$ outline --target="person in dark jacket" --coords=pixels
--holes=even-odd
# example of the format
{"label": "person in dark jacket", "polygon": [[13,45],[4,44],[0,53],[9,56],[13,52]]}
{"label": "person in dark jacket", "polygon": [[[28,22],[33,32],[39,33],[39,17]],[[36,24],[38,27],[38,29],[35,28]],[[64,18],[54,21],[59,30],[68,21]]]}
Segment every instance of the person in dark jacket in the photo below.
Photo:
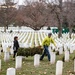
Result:
{"label": "person in dark jacket", "polygon": [[13,46],[14,54],[13,53],[13,58],[15,58],[17,52],[19,47],[18,38],[17,36],[14,37],[14,41],[13,44],[14,42]]}

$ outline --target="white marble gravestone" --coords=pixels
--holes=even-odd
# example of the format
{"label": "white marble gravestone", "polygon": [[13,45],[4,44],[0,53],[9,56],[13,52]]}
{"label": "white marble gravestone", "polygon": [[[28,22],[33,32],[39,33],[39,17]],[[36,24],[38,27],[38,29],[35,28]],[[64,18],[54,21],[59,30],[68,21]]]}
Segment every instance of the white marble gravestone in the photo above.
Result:
{"label": "white marble gravestone", "polygon": [[74,73],[75,71],[75,58],[74,60]]}
{"label": "white marble gravestone", "polygon": [[8,68],[7,70],[7,74],[5,75],[16,75],[16,71],[15,68]]}
{"label": "white marble gravestone", "polygon": [[70,46],[70,53],[73,53],[74,49],[73,51],[73,46]]}
{"label": "white marble gravestone", "polygon": [[60,47],[59,50],[59,54],[63,54],[63,47]]}
{"label": "white marble gravestone", "polygon": [[40,62],[40,55],[39,54],[35,54],[34,57],[34,66],[37,67],[39,66]]}
{"label": "white marble gravestone", "polygon": [[1,70],[1,59],[0,61],[0,72]]}
{"label": "white marble gravestone", "polygon": [[52,51],[51,56],[51,58],[50,63],[53,64],[55,63],[56,56],[54,51],[53,53]]}
{"label": "white marble gravestone", "polygon": [[15,68],[18,69],[22,68],[22,56],[18,56],[16,57]]}
{"label": "white marble gravestone", "polygon": [[1,48],[0,50],[0,56],[1,54]]}
{"label": "white marble gravestone", "polygon": [[13,47],[11,47],[10,50],[11,55],[15,54],[14,53]]}
{"label": "white marble gravestone", "polygon": [[56,75],[62,75],[63,69],[63,62],[59,60],[58,62],[57,60],[56,67]]}
{"label": "white marble gravestone", "polygon": [[9,52],[4,52],[4,61],[6,61],[4,62],[9,61],[10,57]]}
{"label": "white marble gravestone", "polygon": [[68,62],[69,60],[69,55],[70,55],[68,50],[65,50],[65,61]]}

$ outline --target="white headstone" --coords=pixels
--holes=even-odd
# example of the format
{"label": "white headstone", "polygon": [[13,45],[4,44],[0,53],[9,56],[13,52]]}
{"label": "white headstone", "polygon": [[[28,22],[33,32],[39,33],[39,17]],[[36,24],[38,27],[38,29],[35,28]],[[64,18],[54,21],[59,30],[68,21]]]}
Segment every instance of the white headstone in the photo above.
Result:
{"label": "white headstone", "polygon": [[9,52],[4,52],[4,61],[8,61],[10,58]]}
{"label": "white headstone", "polygon": [[69,51],[67,50],[65,50],[65,61],[68,62],[69,60]]}
{"label": "white headstone", "polygon": [[0,50],[0,56],[1,54],[1,48]]}
{"label": "white headstone", "polygon": [[74,73],[75,71],[75,58],[74,60]]}
{"label": "white headstone", "polygon": [[68,50],[68,49],[67,45],[64,45],[64,51],[67,50]]}
{"label": "white headstone", "polygon": [[1,70],[1,59],[0,61],[0,72]]}
{"label": "white headstone", "polygon": [[15,64],[16,69],[20,69],[22,66],[22,56],[17,56],[16,59],[16,66]]}
{"label": "white headstone", "polygon": [[51,56],[51,58],[50,63],[53,64],[55,63],[56,56],[54,51],[53,53],[52,51]]}
{"label": "white headstone", "polygon": [[73,53],[73,48],[74,47],[70,46],[70,53]]}
{"label": "white headstone", "polygon": [[63,47],[60,47],[59,50],[59,54],[63,54]]}
{"label": "white headstone", "polygon": [[39,54],[35,54],[34,57],[34,66],[37,67],[39,66],[40,62],[40,55]]}
{"label": "white headstone", "polygon": [[63,62],[61,61],[57,61],[56,66],[56,75],[62,75],[63,69]]}
{"label": "white headstone", "polygon": [[3,52],[7,52],[7,43],[2,43]]}
{"label": "white headstone", "polygon": [[14,52],[13,47],[10,48],[10,53],[13,54]]}
{"label": "white headstone", "polygon": [[15,68],[8,68],[7,70],[7,74],[5,75],[16,75],[16,71]]}

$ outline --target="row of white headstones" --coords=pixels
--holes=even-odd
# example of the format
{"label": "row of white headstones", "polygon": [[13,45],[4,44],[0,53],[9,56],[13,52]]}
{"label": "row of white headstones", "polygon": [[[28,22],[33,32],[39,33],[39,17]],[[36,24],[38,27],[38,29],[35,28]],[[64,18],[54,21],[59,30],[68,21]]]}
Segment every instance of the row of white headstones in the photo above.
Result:
{"label": "row of white headstones", "polygon": [[[7,71],[6,75],[16,75],[16,69],[18,69],[22,68],[22,56],[17,56],[16,59],[16,63],[15,68],[8,68]],[[59,60],[58,60],[56,64],[56,75],[62,75],[63,69],[63,61]],[[34,66],[37,67],[40,65],[40,59],[39,61],[40,55],[38,54],[37,53],[34,57]],[[74,61],[74,73],[75,71],[75,59]],[[1,70],[1,59],[0,61],[0,72]],[[18,62],[19,62],[19,63],[18,64]]]}
{"label": "row of white headstones", "polygon": [[[65,36],[64,37],[59,39],[58,38],[54,40],[56,41],[56,44],[57,44],[57,49],[55,49],[56,52],[58,50],[59,51],[59,54],[63,54],[64,53],[65,54],[65,61],[69,61],[69,56],[70,56],[68,49],[70,49],[70,53],[73,53],[74,50],[75,50],[75,45],[74,42],[75,42],[75,40],[72,39],[66,39],[66,38],[64,38]],[[21,68],[22,67],[22,57],[21,56],[16,57],[16,65],[15,65],[15,68],[9,68],[7,69],[7,75],[10,75],[11,74],[11,75],[15,75],[16,69]],[[57,67],[56,68],[56,75],[60,75],[61,74],[62,75],[62,70],[63,70],[63,62],[62,61],[57,61],[57,64],[56,64]],[[51,47],[49,47],[50,55],[51,55],[51,61],[50,61],[51,64],[54,64],[56,59],[56,55],[55,55],[55,52],[53,52],[51,51]],[[39,57],[40,58],[40,55],[38,55],[37,54],[34,56],[34,65],[35,67],[39,66],[40,63]],[[9,52],[6,51],[6,47],[3,48],[4,51],[4,61],[8,61],[10,58]],[[42,34],[41,34],[41,38],[43,39],[46,36],[42,37]],[[38,37],[39,40],[41,45],[41,39]],[[13,49],[11,50],[11,54],[13,54]],[[54,50],[54,46],[53,45],[51,45]],[[64,47],[64,50],[66,50],[63,52],[63,47]],[[54,35],[52,36],[57,36],[57,34]],[[0,65],[1,65],[1,60],[0,60]],[[0,66],[0,69],[1,69],[1,66]],[[28,37],[29,38],[31,35]],[[20,63],[17,63],[20,62]],[[58,66],[57,66],[58,63]],[[37,42],[35,41],[37,43]],[[0,53],[1,54],[1,52]],[[59,63],[59,62],[61,62]],[[60,67],[59,66],[60,65]],[[17,68],[15,69],[15,68]],[[59,68],[61,68],[59,69]],[[38,34],[39,35],[39,34]],[[7,44],[7,43],[6,44]],[[13,72],[12,71],[13,71]],[[13,74],[14,73],[14,74]]]}
{"label": "row of white headstones", "polygon": [[[34,32],[32,33],[32,32],[29,32],[29,33],[27,32],[27,33],[19,33],[19,34],[15,34],[13,33],[14,34],[9,37],[10,34],[8,33],[8,34],[4,33],[4,35],[2,34],[3,36],[0,37],[1,43],[3,48],[6,46],[7,47],[13,45],[13,39],[10,39],[10,38],[14,38],[15,35],[18,35],[19,36],[19,40],[18,40],[19,41],[20,47],[32,47],[33,41],[35,42],[35,46],[38,46],[41,45],[42,40],[46,37],[46,33],[41,33],[41,32],[35,33]],[[58,47],[62,45],[65,47],[67,44],[68,48],[71,48],[72,49],[72,47],[71,46],[75,43],[75,40],[73,38],[71,39],[66,37],[68,37],[68,34],[66,34],[67,36],[65,36],[65,34],[63,35],[63,38],[57,38],[57,34],[54,35],[53,33],[53,36]],[[6,37],[6,39],[4,39]],[[10,41],[9,43],[8,41]],[[37,36],[37,35],[39,35]],[[37,38],[39,38],[37,39]],[[37,41],[37,40],[39,40]],[[39,42],[39,44],[38,43]],[[8,36],[7,35],[8,35]],[[6,36],[7,36],[7,37]],[[34,36],[35,36],[35,37]]]}
{"label": "row of white headstones", "polygon": [[[0,37],[0,41],[4,43],[6,42],[7,43],[12,43],[13,41],[14,36],[18,36],[19,38],[18,42],[19,41],[21,43],[27,43],[25,44],[30,43],[28,42],[30,38],[31,40],[35,35],[35,44],[37,44],[36,38],[37,38],[35,34],[39,35],[38,36],[38,40],[41,46],[41,42],[48,33],[44,32],[46,33],[42,32],[26,32],[24,33],[11,33],[13,34],[7,33],[1,33]],[[57,39],[59,38],[57,38],[58,34],[53,34],[53,38],[54,37],[56,38],[54,39],[61,40],[61,43],[63,41],[61,39],[63,38]],[[69,38],[69,34],[63,34],[63,37],[65,40],[67,39],[65,38]],[[73,36],[73,35],[72,34],[72,36]],[[6,38],[5,39],[5,37],[6,37]],[[31,41],[30,42],[31,44]],[[31,45],[30,44],[30,46],[31,46]],[[66,42],[66,41],[65,41],[65,42]]]}
{"label": "row of white headstones", "polygon": [[[0,41],[1,43],[12,43],[13,41],[14,36],[18,36],[19,37],[19,40],[18,40],[21,46],[25,46],[27,44],[28,45],[31,47],[32,46],[32,43],[33,41],[32,40],[34,40],[36,46],[38,46],[37,37],[40,45],[41,45],[42,40],[45,38],[46,35],[49,33],[46,33],[46,32],[25,32],[25,33],[11,33],[11,34],[10,33],[2,33],[0,34]],[[54,39],[56,39],[56,40],[61,40],[62,43],[63,39],[64,39],[65,42],[66,42],[66,39],[69,40],[69,34],[63,34],[63,39],[62,38],[59,39],[57,36],[58,34],[53,34],[52,36],[54,37]],[[5,37],[7,37],[5,38]],[[72,36],[73,36],[73,35]],[[68,38],[68,39],[67,38]],[[31,40],[31,41],[30,40]],[[23,45],[24,44],[24,45]]]}
{"label": "row of white headstones", "polygon": [[[35,42],[35,46],[39,46],[40,43],[40,46],[43,39],[46,35],[45,33],[39,32],[27,32],[25,33],[11,33],[13,34],[7,33],[2,33],[0,39],[1,42],[3,46],[5,43],[10,45],[14,42],[13,41],[14,36],[18,36],[19,40],[18,39],[20,46],[21,47],[25,47],[29,46],[27,47],[32,47],[32,44],[34,44],[33,41]],[[39,45],[38,43],[39,41]],[[44,36],[43,37],[43,35],[44,35]],[[5,39],[5,37],[6,37],[6,38]],[[38,40],[38,41],[37,42],[37,40]]]}
{"label": "row of white headstones", "polygon": [[[16,75],[15,71],[16,72],[16,69],[18,69],[22,67],[22,56],[18,56],[16,57],[15,68],[9,68],[7,69],[7,74],[6,75],[10,75],[11,74],[11,75]],[[63,71],[63,62],[59,60],[59,61],[57,61],[57,63],[56,63],[56,75],[62,75],[62,71]],[[51,59],[50,62],[51,64],[54,64],[56,60],[56,55],[55,52],[52,52],[51,47],[49,47],[50,55],[51,55]],[[34,66],[37,67],[40,65],[40,55],[39,54],[34,55]],[[69,51],[68,50],[65,50],[65,60],[66,62],[69,62],[69,60],[70,58],[69,57],[70,57]],[[9,55],[9,52],[4,52],[4,60],[5,62],[10,60],[10,55]],[[1,60],[0,60],[0,70],[1,70]],[[61,53],[61,54],[64,53],[61,51],[58,52]],[[1,55],[1,52],[0,52],[0,55]],[[75,61],[74,61],[74,64],[75,64]],[[75,65],[74,68],[75,68]],[[15,69],[15,68],[17,68]],[[18,63],[19,62],[19,63]],[[74,69],[75,70],[75,69]],[[14,73],[14,74],[13,74]]]}

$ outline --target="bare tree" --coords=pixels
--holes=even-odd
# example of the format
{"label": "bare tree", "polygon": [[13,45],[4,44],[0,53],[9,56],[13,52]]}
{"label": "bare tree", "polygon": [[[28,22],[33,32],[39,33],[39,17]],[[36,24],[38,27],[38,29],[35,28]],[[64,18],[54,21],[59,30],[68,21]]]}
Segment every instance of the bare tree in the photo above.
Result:
{"label": "bare tree", "polygon": [[[19,11],[21,15],[17,17],[18,19],[17,20],[20,18],[21,19],[21,24],[25,26],[28,26],[36,30],[37,30],[44,26],[45,22],[44,23],[45,19],[44,16],[45,8],[44,4],[36,2],[34,2],[31,4],[27,3],[29,4],[27,5],[21,10],[19,10]],[[21,16],[21,18],[19,17]],[[18,22],[18,21],[17,21],[17,22]],[[19,22],[20,22],[20,21],[19,21]]]}
{"label": "bare tree", "polygon": [[69,36],[71,39],[72,30],[75,24],[75,2],[73,0],[69,1],[67,0],[67,2],[65,4],[65,10],[66,12],[65,13],[69,27]]}
{"label": "bare tree", "polygon": [[12,6],[16,5],[15,4],[15,3],[9,1],[11,0],[6,0],[6,3],[5,3],[1,5],[0,6],[0,26],[1,26],[5,27],[4,31],[6,32],[6,27],[7,29],[9,25],[14,23],[14,19],[16,14],[15,11],[16,13],[16,8]]}
{"label": "bare tree", "polygon": [[[20,7],[17,11],[17,15],[15,17],[15,25],[23,26],[27,26],[32,28],[36,30],[38,30],[42,28],[40,27],[47,26],[54,26],[52,27],[57,26],[59,30],[59,35],[58,36],[59,38],[62,37],[62,27],[63,23],[64,19],[63,21],[64,17],[66,19],[68,24],[69,24],[69,28],[72,28],[75,22],[74,20],[75,16],[75,15],[72,14],[75,14],[74,11],[75,13],[75,9],[74,2],[73,1],[69,2],[67,0],[67,4],[64,4],[66,3],[62,1],[64,0],[50,0],[52,1],[48,0],[41,0],[38,2],[30,2],[26,1],[26,4],[24,6],[20,6]],[[70,34],[72,31],[72,29],[70,29]]]}
{"label": "bare tree", "polygon": [[[19,12],[20,16],[17,16],[17,19],[18,17],[17,22],[20,22],[21,22],[21,25],[29,26],[30,27],[36,30],[38,30],[42,28],[40,27],[47,26],[56,26],[57,25],[57,21],[56,21],[54,16],[55,14],[51,11],[53,10],[52,7],[54,7],[50,4],[49,6],[45,1],[41,2],[43,1],[39,2],[34,2],[30,3],[27,1],[28,4],[21,10],[19,10],[20,14]],[[22,19],[19,21],[18,20],[19,19]],[[20,24],[20,23],[19,23],[19,24]]]}
{"label": "bare tree", "polygon": [[[58,22],[58,29],[59,29],[59,34],[58,37],[61,37],[62,36],[62,25],[63,25],[63,19],[64,19],[64,16],[66,18],[67,22],[69,24],[69,36],[71,38],[72,29],[75,24],[75,1],[74,0],[67,0],[63,2],[63,0],[55,0],[55,1],[54,0],[51,0],[53,4],[55,6],[53,12],[55,12],[56,15],[55,18],[57,19],[57,22]],[[54,2],[56,2],[54,3]],[[57,3],[55,4],[55,3]]]}
{"label": "bare tree", "polygon": [[53,6],[54,10],[53,11],[51,11],[55,13],[54,18],[55,16],[57,23],[58,21],[58,28],[59,32],[58,36],[59,38],[62,37],[62,28],[63,16],[63,0],[55,0],[54,2],[52,1],[54,8]]}

